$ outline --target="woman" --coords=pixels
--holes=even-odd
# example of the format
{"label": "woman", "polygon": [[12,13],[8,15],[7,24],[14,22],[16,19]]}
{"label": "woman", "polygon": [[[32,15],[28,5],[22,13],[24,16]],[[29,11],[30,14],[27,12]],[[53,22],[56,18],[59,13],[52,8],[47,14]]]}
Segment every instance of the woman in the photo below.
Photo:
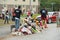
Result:
{"label": "woman", "polygon": [[8,25],[9,23],[9,17],[8,10],[7,10],[5,15],[5,19],[4,24],[7,22]]}
{"label": "woman", "polygon": [[15,21],[15,17],[16,15],[14,11],[15,11],[15,8],[13,8],[11,9],[12,15],[12,21]]}

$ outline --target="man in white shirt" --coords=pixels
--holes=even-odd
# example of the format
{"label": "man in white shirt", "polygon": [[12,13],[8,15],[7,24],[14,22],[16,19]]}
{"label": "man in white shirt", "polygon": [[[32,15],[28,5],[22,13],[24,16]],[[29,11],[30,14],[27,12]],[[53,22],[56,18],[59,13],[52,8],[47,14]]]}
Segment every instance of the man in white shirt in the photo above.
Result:
{"label": "man in white shirt", "polygon": [[5,12],[5,9],[3,7],[2,12],[2,17],[4,21]]}

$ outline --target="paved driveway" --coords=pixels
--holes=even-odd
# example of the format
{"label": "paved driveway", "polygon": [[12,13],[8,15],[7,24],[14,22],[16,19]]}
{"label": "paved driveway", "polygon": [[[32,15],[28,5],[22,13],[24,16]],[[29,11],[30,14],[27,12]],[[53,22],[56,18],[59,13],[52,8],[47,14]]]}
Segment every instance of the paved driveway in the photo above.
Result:
{"label": "paved driveway", "polygon": [[43,30],[44,31],[36,34],[35,34],[24,36],[19,36],[9,37],[2,40],[60,40],[60,28],[56,28],[56,24],[55,23],[53,24],[48,24],[48,27],[50,28]]}

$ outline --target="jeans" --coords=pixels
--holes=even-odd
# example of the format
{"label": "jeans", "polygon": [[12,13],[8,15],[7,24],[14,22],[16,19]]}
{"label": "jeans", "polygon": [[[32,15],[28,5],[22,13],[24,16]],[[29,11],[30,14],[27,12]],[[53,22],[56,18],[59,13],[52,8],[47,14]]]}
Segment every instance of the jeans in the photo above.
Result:
{"label": "jeans", "polygon": [[16,30],[18,30],[20,25],[20,22],[19,18],[15,18],[15,26]]}
{"label": "jeans", "polygon": [[2,15],[3,21],[5,16],[3,13]]}
{"label": "jeans", "polygon": [[4,25],[7,21],[7,24],[9,24],[9,18],[7,17],[5,17]]}

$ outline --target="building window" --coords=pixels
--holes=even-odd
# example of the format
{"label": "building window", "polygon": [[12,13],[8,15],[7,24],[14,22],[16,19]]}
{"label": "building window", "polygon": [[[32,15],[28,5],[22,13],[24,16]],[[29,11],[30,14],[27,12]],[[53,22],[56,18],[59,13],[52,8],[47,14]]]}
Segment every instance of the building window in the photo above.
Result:
{"label": "building window", "polygon": [[14,0],[16,1],[18,0]]}
{"label": "building window", "polygon": [[36,0],[33,0],[34,3]]}
{"label": "building window", "polygon": [[34,4],[33,7],[34,8],[35,8]]}
{"label": "building window", "polygon": [[17,7],[17,5],[14,6]]}
{"label": "building window", "polygon": [[23,0],[24,2],[26,1],[24,0]]}

